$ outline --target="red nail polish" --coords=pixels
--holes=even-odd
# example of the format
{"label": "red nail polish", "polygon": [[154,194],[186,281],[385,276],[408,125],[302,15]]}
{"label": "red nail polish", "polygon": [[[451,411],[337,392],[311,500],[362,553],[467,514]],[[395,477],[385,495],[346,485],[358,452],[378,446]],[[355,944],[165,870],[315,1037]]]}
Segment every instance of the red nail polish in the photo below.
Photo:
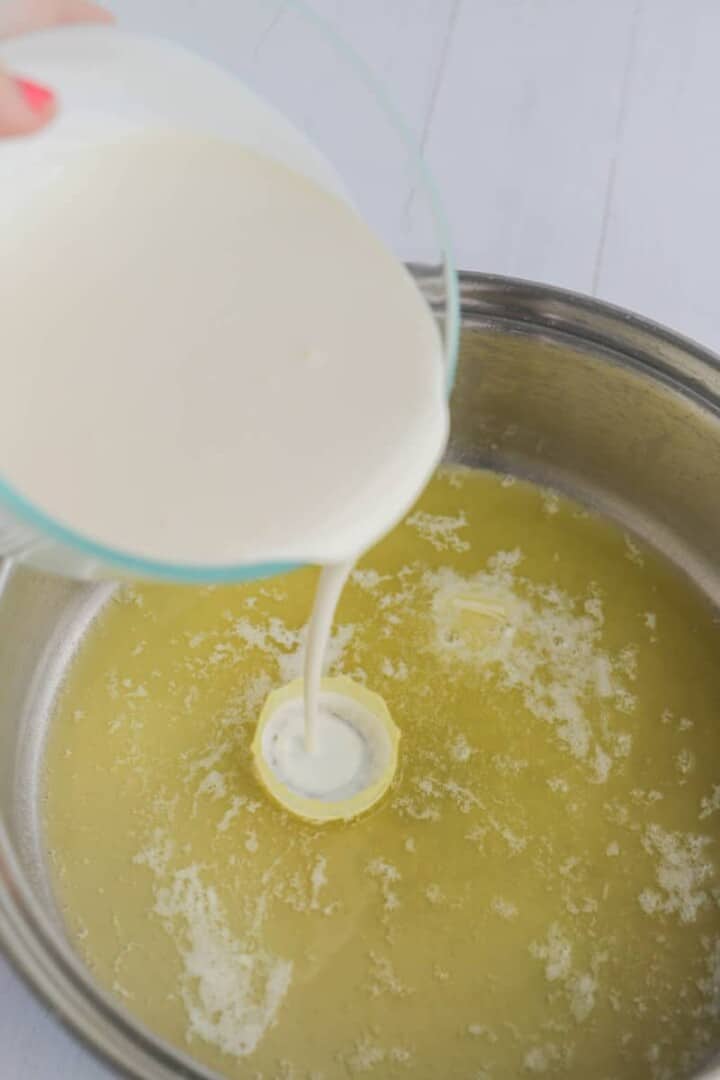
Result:
{"label": "red nail polish", "polygon": [[54,95],[52,91],[45,87],[37,83],[21,78],[15,78],[14,81],[26,102],[33,112],[39,113],[45,112],[54,99]]}

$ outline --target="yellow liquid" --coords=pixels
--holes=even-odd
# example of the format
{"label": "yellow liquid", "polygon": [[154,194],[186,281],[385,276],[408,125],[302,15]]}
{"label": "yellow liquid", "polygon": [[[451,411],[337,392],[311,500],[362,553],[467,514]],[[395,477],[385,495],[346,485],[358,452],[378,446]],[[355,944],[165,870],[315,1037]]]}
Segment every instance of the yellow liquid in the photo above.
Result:
{"label": "yellow liquid", "polygon": [[578,506],[524,484],[457,470],[436,476],[411,517],[369,555],[342,597],[333,640],[333,667],[381,692],[402,732],[400,773],[379,809],[347,826],[316,828],[294,819],[270,802],[252,773],[248,748],[264,696],[301,670],[302,634],[317,577],[312,570],[242,588],[125,590],[112,601],[74,663],[52,727],[46,758],[45,822],[55,888],[72,938],[99,981],[148,1026],[228,1077],[331,1080],[355,1076],[481,1079],[534,1075],[629,1078],[682,1076],[720,1041],[720,885],[717,844],[720,827],[720,631],[703,599],[666,564]]}

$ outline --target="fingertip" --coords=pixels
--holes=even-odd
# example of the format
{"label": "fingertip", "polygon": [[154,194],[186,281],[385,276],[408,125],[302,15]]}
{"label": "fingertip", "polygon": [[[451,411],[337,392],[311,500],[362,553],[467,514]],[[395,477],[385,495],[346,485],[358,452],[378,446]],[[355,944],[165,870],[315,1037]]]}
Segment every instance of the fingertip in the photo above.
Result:
{"label": "fingertip", "polygon": [[116,18],[113,12],[102,6],[98,5],[94,5],[94,11],[92,17],[93,21],[108,24],[115,24]]}
{"label": "fingertip", "polygon": [[55,115],[57,108],[56,96],[50,89],[33,81],[18,77],[2,77],[0,81],[0,136],[10,136],[30,134],[44,127]]}
{"label": "fingertip", "polygon": [[34,32],[57,26],[72,24],[110,24],[115,22],[113,14],[105,7],[90,0],[0,0],[0,39]]}
{"label": "fingertip", "polygon": [[21,77],[13,77],[12,81],[26,104],[33,113],[40,115],[45,113],[54,106],[55,96],[52,90],[41,84]]}
{"label": "fingertip", "polygon": [[112,11],[98,3],[90,2],[90,0],[64,0],[57,9],[56,18],[63,23],[77,23],[114,24],[116,20]]}
{"label": "fingertip", "polygon": [[93,2],[93,0],[58,0],[55,10],[55,21],[62,24],[74,23],[80,24],[87,23],[103,24],[112,23],[116,21],[113,13],[101,4]]}

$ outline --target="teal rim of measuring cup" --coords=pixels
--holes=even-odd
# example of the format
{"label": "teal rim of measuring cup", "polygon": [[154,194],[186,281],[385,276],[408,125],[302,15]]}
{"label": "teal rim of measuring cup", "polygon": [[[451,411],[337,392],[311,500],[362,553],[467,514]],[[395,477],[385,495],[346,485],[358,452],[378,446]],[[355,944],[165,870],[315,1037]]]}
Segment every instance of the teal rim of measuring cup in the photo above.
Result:
{"label": "teal rim of measuring cup", "polygon": [[[135,576],[142,579],[190,584],[236,583],[274,576],[301,568],[305,564],[280,562],[212,566],[169,562],[140,557],[97,542],[50,517],[19,493],[0,474],[0,501],[22,522],[36,529],[46,537],[110,568],[117,568],[125,576]],[[301,0],[292,0],[286,7],[295,9],[325,37],[340,56],[345,60],[378,103],[399,138],[409,152],[431,210],[443,254],[443,274],[446,293],[446,311],[444,315],[446,388],[449,397],[455,382],[460,326],[459,289],[449,231],[435,183],[423,160],[421,148],[392,104],[382,85],[353,49],[336,32],[328,21],[308,8]],[[31,541],[27,548],[32,549],[37,545]]]}

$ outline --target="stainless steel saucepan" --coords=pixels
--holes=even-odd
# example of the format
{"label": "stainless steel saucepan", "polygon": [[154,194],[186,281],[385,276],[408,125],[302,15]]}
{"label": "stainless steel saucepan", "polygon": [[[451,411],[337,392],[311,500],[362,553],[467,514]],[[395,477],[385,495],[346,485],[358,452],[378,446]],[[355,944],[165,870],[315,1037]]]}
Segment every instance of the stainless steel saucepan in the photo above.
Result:
{"label": "stainless steel saucepan", "polygon": [[[462,274],[463,330],[449,460],[507,471],[556,487],[617,520],[672,559],[716,603],[720,602],[720,365],[711,353],[631,314],[573,294],[499,277]],[[7,564],[0,571],[0,943],[38,995],[94,1050],[127,1074],[151,1080],[210,1077],[210,1073],[139,1025],[98,987],[65,938],[49,884],[39,813],[40,766],[53,701],[76,649],[111,593],[112,586],[77,584]],[[720,1078],[720,1067],[709,1062],[703,1076]]]}

